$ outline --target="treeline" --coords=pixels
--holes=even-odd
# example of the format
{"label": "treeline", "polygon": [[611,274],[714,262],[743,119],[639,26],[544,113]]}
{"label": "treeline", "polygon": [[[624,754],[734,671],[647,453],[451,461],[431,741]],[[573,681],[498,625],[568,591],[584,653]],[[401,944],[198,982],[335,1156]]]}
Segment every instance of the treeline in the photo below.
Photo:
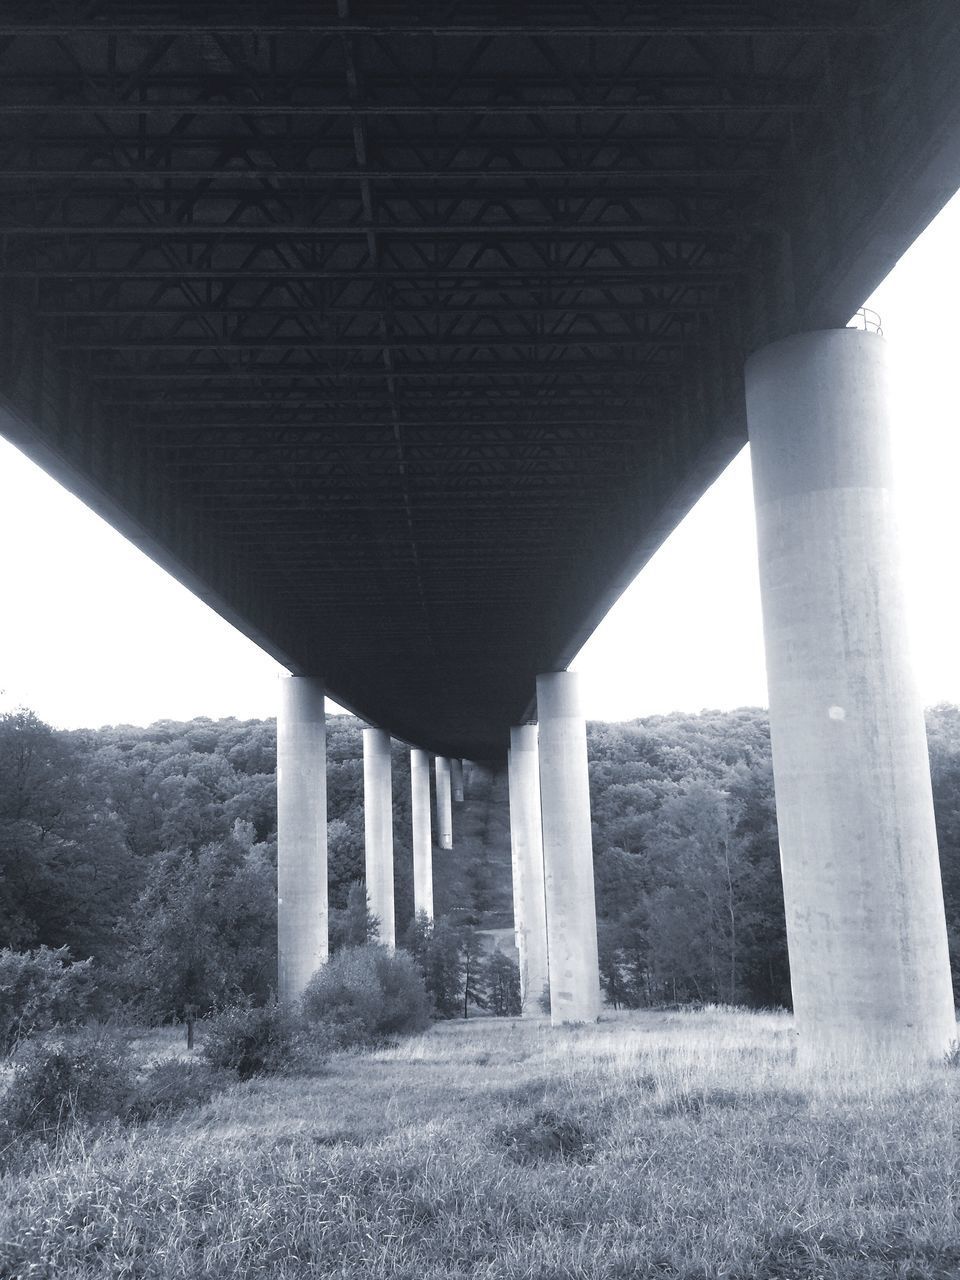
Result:
{"label": "treeline", "polygon": [[[76,732],[56,731],[23,710],[0,717],[0,947],[67,947],[76,959],[94,958],[104,1002],[133,1001],[151,1018],[182,1016],[186,1004],[207,1008],[242,993],[263,1000],[273,987],[276,963],[276,892],[275,726],[272,722],[199,720]],[[621,724],[591,724],[588,732],[602,980],[609,1000],[618,1004],[722,1000],[761,1005],[789,1003],[789,983],[766,712],[749,709],[729,713],[677,714]],[[347,938],[363,868],[362,748],[359,722],[332,716],[328,723],[329,861],[332,939]],[[928,714],[928,732],[949,931],[955,958],[960,956],[960,709],[942,705]],[[393,752],[398,933],[408,932],[413,917],[408,752],[398,744]],[[458,925],[476,925],[491,888],[458,881]]]}
{"label": "treeline", "polygon": [[[199,719],[186,723],[161,721],[145,729],[124,726],[93,731],[56,732],[27,710],[0,716],[0,945],[16,949],[68,946],[74,958],[94,957],[106,1002],[137,1000],[149,1017],[181,1016],[186,1005],[222,1004],[238,993],[264,999],[276,981],[276,731],[274,722]],[[363,877],[362,749],[359,724],[351,717],[331,717],[328,723],[328,830],[332,930],[346,909],[350,886]],[[412,917],[412,885],[404,853],[410,845],[408,754],[398,746],[393,759],[397,777],[397,893],[399,912]]]}
{"label": "treeline", "polygon": [[[670,1001],[719,1001],[759,1006],[790,1005],[789,973],[767,712],[757,708],[723,713],[675,714],[622,724],[592,724],[588,730],[602,985],[610,1002],[631,1006]],[[941,705],[927,711],[927,732],[955,992],[960,998],[960,707]]]}
{"label": "treeline", "polygon": [[660,716],[641,722],[590,725],[589,746],[601,979],[608,1001],[632,1007],[663,1002],[714,1001],[762,1006],[790,1004],[790,990],[767,713],[754,708],[731,712]]}

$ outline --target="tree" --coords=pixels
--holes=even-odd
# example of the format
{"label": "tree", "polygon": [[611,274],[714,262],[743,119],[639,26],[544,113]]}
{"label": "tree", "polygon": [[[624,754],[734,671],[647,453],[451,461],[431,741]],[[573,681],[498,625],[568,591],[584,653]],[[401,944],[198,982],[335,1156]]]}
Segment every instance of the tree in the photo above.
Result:
{"label": "tree", "polygon": [[617,1009],[630,1004],[630,990],[624,975],[624,964],[621,943],[621,932],[617,922],[609,920],[598,921],[598,956],[600,985],[607,1002]]}
{"label": "tree", "polygon": [[739,941],[738,912],[742,898],[743,847],[729,813],[730,796],[705,778],[694,778],[681,793],[664,801],[661,807],[659,844],[662,858],[670,863],[675,874],[650,897],[651,938],[661,971],[695,989],[697,999],[723,999],[735,1004],[738,992],[737,966]]}
{"label": "tree", "polygon": [[472,1003],[481,1009],[486,1009],[487,1003],[486,976],[482,940],[476,928],[471,925],[465,925],[459,930],[460,982],[462,994],[462,1006],[464,1019],[468,1018],[468,1005]]}
{"label": "tree", "polygon": [[521,1012],[521,994],[520,973],[518,964],[499,950],[493,950],[483,963],[482,981],[486,996],[488,1012],[496,1016],[519,1016]]}
{"label": "tree", "polygon": [[17,948],[35,944],[57,948],[67,945],[75,955],[112,962],[116,947],[115,924],[136,891],[137,871],[129,859],[122,823],[96,777],[87,776],[82,742],[71,735],[59,734],[27,710],[0,715],[0,944]]}
{"label": "tree", "polygon": [[402,935],[400,945],[411,954],[415,961],[423,968],[425,959],[429,948],[433,927],[432,921],[425,911],[421,910],[416,915]]}
{"label": "tree", "polygon": [[265,1000],[273,983],[276,964],[276,900],[274,872],[256,845],[248,848],[234,837],[205,846],[198,854],[180,849],[156,857],[147,884],[126,927],[128,946],[126,977],[128,988],[149,1017],[159,1020],[184,1017],[189,1005],[203,1012],[245,995]]}
{"label": "tree", "polygon": [[441,1018],[455,1017],[459,1011],[462,989],[462,981],[460,939],[458,933],[442,916],[431,927],[420,961],[426,988],[432,1000],[436,1015]]}
{"label": "tree", "polygon": [[379,919],[370,911],[365,886],[361,881],[354,881],[348,890],[346,907],[342,909],[331,908],[329,912],[328,927],[330,952],[335,952],[346,947],[364,946],[369,943],[376,943],[379,937]]}

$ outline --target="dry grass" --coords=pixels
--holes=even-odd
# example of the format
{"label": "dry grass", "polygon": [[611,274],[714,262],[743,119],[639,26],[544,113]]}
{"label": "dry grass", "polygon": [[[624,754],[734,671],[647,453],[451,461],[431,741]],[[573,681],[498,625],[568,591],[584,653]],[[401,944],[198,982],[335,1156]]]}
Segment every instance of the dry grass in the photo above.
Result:
{"label": "dry grass", "polygon": [[250,1082],[173,1124],[74,1141],[3,1180],[0,1276],[23,1278],[191,1277],[286,1280],[310,1276],[572,1280],[659,1277],[789,1280],[794,1277],[930,1280],[960,1275],[960,1230],[956,1202],[960,1072],[941,1067],[898,1067],[865,1061],[846,1071],[796,1065],[789,1022],[784,1016],[710,1010],[699,1014],[617,1016],[596,1027],[552,1031],[547,1025],[486,1021],[442,1025],[387,1052],[335,1059],[320,1079]]}

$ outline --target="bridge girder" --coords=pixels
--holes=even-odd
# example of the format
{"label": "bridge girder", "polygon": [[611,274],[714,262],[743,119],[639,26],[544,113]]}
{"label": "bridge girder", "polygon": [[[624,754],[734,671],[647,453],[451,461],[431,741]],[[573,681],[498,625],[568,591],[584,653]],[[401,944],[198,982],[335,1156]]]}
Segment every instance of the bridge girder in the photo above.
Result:
{"label": "bridge girder", "polygon": [[0,19],[0,386],[3,431],[294,672],[323,674],[333,695],[394,734],[449,756],[499,754],[530,701],[535,674],[565,666],[623,588],[745,440],[742,366],[750,350],[802,328],[842,325],[960,182],[960,37],[951,0],[814,0],[801,8],[699,0],[666,5],[553,0],[509,21],[495,4],[388,3],[243,5],[95,0],[72,22],[56,6],[12,0]]}

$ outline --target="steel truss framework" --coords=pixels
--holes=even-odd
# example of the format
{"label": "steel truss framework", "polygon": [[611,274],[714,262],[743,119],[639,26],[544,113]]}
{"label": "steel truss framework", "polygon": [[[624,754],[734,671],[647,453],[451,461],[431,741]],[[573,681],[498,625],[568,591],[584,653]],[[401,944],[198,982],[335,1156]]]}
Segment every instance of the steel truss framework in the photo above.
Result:
{"label": "steel truss framework", "polygon": [[496,755],[529,706],[535,674],[565,665],[615,597],[744,440],[741,364],[752,347],[805,326],[842,324],[960,181],[960,43],[952,0],[672,0],[549,0],[534,4],[335,0],[210,3],[8,0],[0,12],[0,374],[5,431],[294,671],[324,674],[335,696],[395,734],[448,755]]}

